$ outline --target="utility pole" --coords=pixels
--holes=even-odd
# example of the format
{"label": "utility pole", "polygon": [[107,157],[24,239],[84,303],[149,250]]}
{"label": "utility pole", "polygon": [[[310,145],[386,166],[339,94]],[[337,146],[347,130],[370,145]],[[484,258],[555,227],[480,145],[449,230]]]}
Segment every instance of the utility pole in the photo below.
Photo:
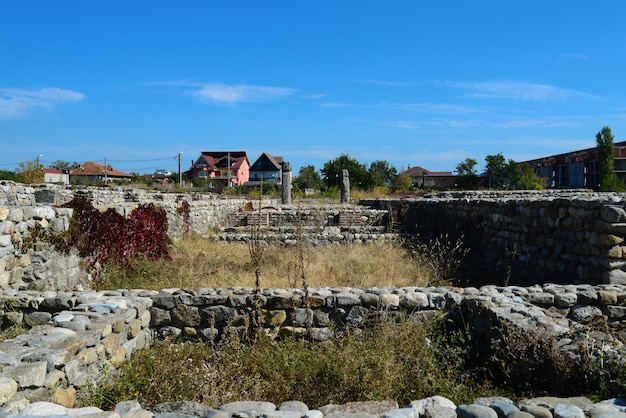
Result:
{"label": "utility pole", "polygon": [[107,158],[105,155],[104,164],[104,184],[107,184],[107,171],[108,173],[107,164]]}

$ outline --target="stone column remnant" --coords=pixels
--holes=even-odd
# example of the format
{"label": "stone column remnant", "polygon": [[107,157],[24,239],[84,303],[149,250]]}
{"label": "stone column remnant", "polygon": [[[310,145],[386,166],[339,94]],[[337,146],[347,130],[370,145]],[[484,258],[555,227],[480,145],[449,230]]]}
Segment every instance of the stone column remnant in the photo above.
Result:
{"label": "stone column remnant", "polygon": [[341,173],[341,184],[340,182],[341,190],[341,203],[349,203],[350,199],[350,185],[349,174],[348,170],[342,170]]}
{"label": "stone column remnant", "polygon": [[282,165],[282,204],[291,204],[291,192],[292,170],[290,162],[283,162]]}

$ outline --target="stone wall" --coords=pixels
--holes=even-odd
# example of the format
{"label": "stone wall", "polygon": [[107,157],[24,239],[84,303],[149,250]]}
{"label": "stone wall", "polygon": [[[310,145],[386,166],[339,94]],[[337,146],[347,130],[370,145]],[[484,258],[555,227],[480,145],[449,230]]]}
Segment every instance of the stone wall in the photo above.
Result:
{"label": "stone wall", "polygon": [[[215,341],[230,334],[242,337],[249,335],[256,298],[253,288],[198,289],[200,290],[166,289],[159,291],[135,290],[64,292],[3,291],[0,295],[0,315],[3,327],[21,325],[31,329],[28,333],[0,342],[0,407],[18,411],[31,401],[52,400],[67,407],[73,407],[77,388],[97,383],[105,370],[117,367],[135,350],[149,346],[157,338],[183,336]],[[597,318],[606,320],[609,327],[619,326],[626,317],[626,286],[548,285],[527,288],[487,286],[481,288],[419,287],[358,289],[346,288],[291,289],[262,289],[259,296],[261,325],[268,336],[303,336],[320,342],[351,329],[365,328],[377,320],[400,315],[417,318],[445,311],[462,315],[463,329],[470,330],[486,350],[503,338],[502,329],[506,325],[559,341],[559,348],[575,359],[585,349],[601,346],[601,351],[590,353],[605,358],[625,359],[626,347],[606,333],[583,326]]]}
{"label": "stone wall", "polygon": [[129,359],[134,350],[148,347],[154,342],[154,333],[149,329],[151,299],[137,297],[129,291],[111,292],[27,292],[3,291],[0,296],[3,328],[18,326],[28,328],[30,332],[0,342],[0,407],[15,412],[34,401],[52,401],[67,407],[74,406],[76,399],[76,389],[88,385],[94,385],[108,369],[113,369]]}
{"label": "stone wall", "polygon": [[69,209],[46,206],[0,206],[0,288],[28,289],[42,290],[47,289],[68,290],[78,290],[87,286],[88,278],[87,274],[81,266],[81,260],[76,253],[65,255],[60,253],[44,243],[28,243],[28,230],[33,228],[37,225],[56,233],[66,230],[72,213]]}
{"label": "stone wall", "polygon": [[[348,205],[324,204],[302,206],[290,205],[279,205],[277,200],[264,199],[260,202],[238,197],[224,197],[208,193],[165,193],[126,188],[99,188],[95,187],[76,189],[53,185],[29,186],[7,181],[0,183],[0,288],[26,289],[73,290],[89,287],[89,276],[80,267],[80,259],[74,255],[65,256],[44,245],[37,245],[26,252],[29,230],[38,225],[55,233],[62,232],[68,228],[72,210],[62,206],[75,197],[87,198],[96,207],[102,211],[113,208],[125,217],[140,204],[151,203],[165,209],[168,221],[168,235],[175,240],[187,233],[228,241],[247,241],[251,235],[251,228],[260,223],[263,228],[262,239],[269,242],[295,243],[297,239],[303,239],[314,245],[324,245],[351,242],[372,242],[384,239],[394,239],[395,235],[385,234],[387,228],[383,223],[386,211]],[[184,207],[187,203],[189,209],[187,218]]]}
{"label": "stone wall", "polygon": [[[19,250],[23,234],[36,223],[58,232],[67,228],[72,211],[59,207],[75,196],[89,198],[101,211],[111,207],[126,215],[141,203],[153,203],[165,209],[168,217],[168,234],[175,239],[187,232],[229,241],[246,241],[250,235],[250,228],[259,223],[263,228],[263,240],[292,243],[302,238],[314,245],[337,244],[348,242],[371,242],[403,236],[419,236],[424,240],[447,234],[452,240],[459,236],[472,249],[469,261],[476,260],[491,283],[514,283],[524,285],[549,282],[564,283],[626,283],[626,212],[624,208],[624,195],[583,191],[497,192],[443,192],[414,199],[362,200],[360,205],[334,204],[280,205],[275,201],[263,201],[260,214],[256,202],[240,198],[224,198],[217,195],[200,193],[178,194],[120,188],[90,188],[74,190],[53,185],[33,187],[3,181],[0,185],[0,284],[5,287],[43,289],[63,275],[59,270],[68,267],[71,271],[56,289],[68,290],[85,282],[86,274],[79,272],[79,259],[66,259],[50,251],[22,256]],[[189,202],[189,218],[185,219],[182,202]]]}
{"label": "stone wall", "polygon": [[[75,197],[88,198],[100,211],[112,208],[126,216],[140,204],[153,203],[166,210],[168,222],[168,235],[175,239],[187,232],[205,236],[228,224],[228,217],[233,213],[258,204],[242,198],[223,198],[214,194],[199,193],[177,194],[119,188],[96,188],[72,189],[57,185],[30,186],[8,181],[0,181],[0,288],[43,290],[77,290],[89,287],[89,276],[81,266],[81,260],[76,254],[64,255],[45,245],[38,243],[30,248],[28,242],[29,230],[37,225],[52,232],[57,233],[67,230],[73,210],[62,206]],[[189,202],[189,217],[186,221],[182,201]],[[262,205],[271,207],[277,203],[272,200],[263,200]]]}
{"label": "stone wall", "polygon": [[525,285],[550,282],[563,283],[626,283],[626,216],[624,195],[579,191],[491,192],[452,192],[431,194],[418,199],[362,200],[360,204],[390,211],[388,221],[396,226],[401,233],[411,236],[418,235],[424,240],[447,234],[452,239],[459,237],[472,249],[470,258],[482,266],[495,282],[503,283],[507,282]]}
{"label": "stone wall", "polygon": [[[152,203],[161,207],[166,210],[169,224],[168,235],[175,238],[180,237],[187,229],[191,232],[201,235],[205,235],[216,228],[226,225],[229,215],[251,205],[256,207],[259,202],[239,197],[225,197],[211,193],[166,193],[132,188],[114,187],[102,187],[68,188],[63,186],[48,184],[30,186],[7,181],[0,181],[0,207],[52,207],[61,206],[75,197],[85,198],[91,201],[94,206],[103,211],[111,207],[123,215],[127,215],[140,204],[147,204]],[[189,225],[187,225],[181,208],[183,200],[189,203],[190,209]],[[278,205],[278,200],[263,199],[261,205],[270,207]]]}

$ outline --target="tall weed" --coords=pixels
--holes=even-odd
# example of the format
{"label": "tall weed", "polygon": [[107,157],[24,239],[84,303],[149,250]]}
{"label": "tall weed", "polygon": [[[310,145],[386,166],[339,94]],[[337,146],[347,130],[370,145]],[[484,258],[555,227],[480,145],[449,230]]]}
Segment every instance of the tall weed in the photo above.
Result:
{"label": "tall weed", "polygon": [[431,239],[427,241],[420,240],[419,237],[408,245],[410,252],[414,259],[426,273],[430,285],[443,285],[458,284],[466,256],[468,255],[470,250],[464,244],[462,235],[454,240],[449,234],[444,234]]}
{"label": "tall weed", "polygon": [[114,402],[138,398],[147,408],[161,402],[179,400],[199,401],[214,407],[227,402],[255,399],[279,403],[286,400],[300,400],[311,407],[354,401],[394,399],[404,406],[413,400],[435,395],[446,396],[459,403],[470,402],[473,398],[491,393],[492,387],[487,383],[472,380],[464,370],[462,356],[447,354],[448,346],[439,343],[434,323],[411,320],[403,320],[396,322],[385,322],[361,333],[350,333],[343,338],[325,343],[313,343],[291,337],[279,342],[262,339],[255,344],[227,343],[214,349],[207,344],[186,342],[177,345],[167,340],[134,354],[130,362],[122,366],[119,376],[101,384],[97,390],[84,398],[93,403],[100,398],[99,407],[112,407]]}
{"label": "tall weed", "polygon": [[[428,269],[412,258],[410,251],[399,242],[378,242],[380,243],[313,247],[301,244],[289,246],[269,245],[264,247],[260,264],[263,274],[263,287],[298,287],[296,282],[302,280],[303,270],[306,277],[307,287],[346,286],[364,288],[379,286],[425,286],[428,282]],[[212,288],[237,286],[254,287],[256,266],[252,263],[248,245],[244,243],[229,243],[193,237],[175,242],[170,248],[168,261],[131,260],[127,266],[111,265],[106,268],[103,282],[97,286],[101,289],[140,288],[159,289],[173,287],[195,288],[208,287]]]}

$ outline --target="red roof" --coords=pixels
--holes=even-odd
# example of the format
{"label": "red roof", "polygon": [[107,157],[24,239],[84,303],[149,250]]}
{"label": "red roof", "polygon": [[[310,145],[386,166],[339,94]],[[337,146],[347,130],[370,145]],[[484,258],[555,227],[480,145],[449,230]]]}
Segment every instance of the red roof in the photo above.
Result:
{"label": "red roof", "polygon": [[[101,164],[94,162],[85,162],[79,168],[72,171],[71,174],[75,176],[104,176],[105,172],[105,166]],[[132,175],[115,169],[112,166],[108,165],[106,167],[106,173],[107,177],[113,177],[132,178]]]}
{"label": "red roof", "polygon": [[219,168],[228,168],[229,164],[228,163],[230,157],[230,168],[236,170],[240,168],[243,164],[243,163],[248,161],[245,151],[233,151],[229,152],[222,151],[218,152],[202,152],[200,157],[208,166],[212,170],[216,170]]}
{"label": "red roof", "polygon": [[432,176],[451,176],[453,172],[444,171],[436,172],[430,171],[418,166],[414,166],[416,167],[412,167],[401,173],[403,175],[411,177]]}
{"label": "red roof", "polygon": [[63,172],[55,168],[44,168],[44,172],[47,174],[64,174]]}

